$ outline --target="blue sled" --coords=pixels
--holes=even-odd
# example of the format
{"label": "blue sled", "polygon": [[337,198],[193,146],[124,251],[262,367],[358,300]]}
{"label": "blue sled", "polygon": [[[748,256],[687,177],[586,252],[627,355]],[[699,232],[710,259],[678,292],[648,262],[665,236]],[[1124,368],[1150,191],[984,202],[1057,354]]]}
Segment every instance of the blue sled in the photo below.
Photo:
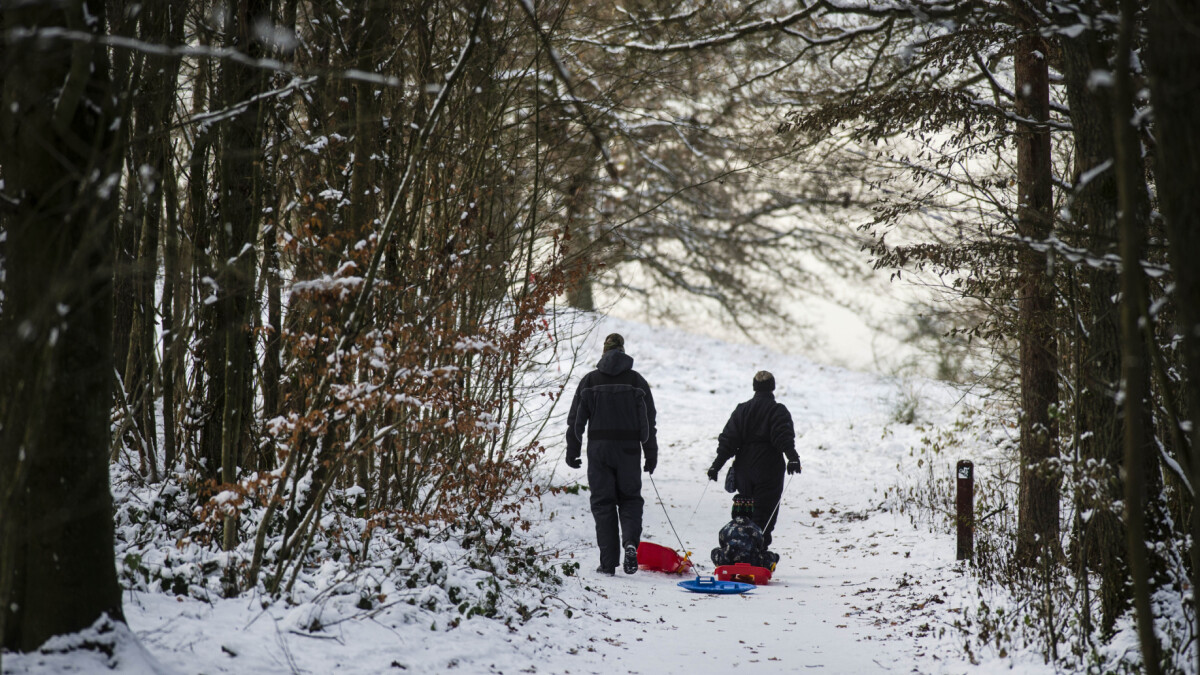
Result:
{"label": "blue sled", "polygon": [[714,594],[738,594],[745,593],[754,589],[754,584],[739,582],[718,580],[711,576],[703,577],[698,576],[694,579],[678,582],[678,586],[692,592]]}

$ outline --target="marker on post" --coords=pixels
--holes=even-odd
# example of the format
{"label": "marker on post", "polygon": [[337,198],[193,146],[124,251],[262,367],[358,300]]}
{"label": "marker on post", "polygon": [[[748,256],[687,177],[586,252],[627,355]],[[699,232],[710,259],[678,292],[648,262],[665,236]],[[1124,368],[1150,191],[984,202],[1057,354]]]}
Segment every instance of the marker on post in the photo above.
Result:
{"label": "marker on post", "polygon": [[970,560],[973,556],[974,514],[974,480],[973,463],[968,460],[960,460],[957,464],[956,470],[957,480],[957,560]]}

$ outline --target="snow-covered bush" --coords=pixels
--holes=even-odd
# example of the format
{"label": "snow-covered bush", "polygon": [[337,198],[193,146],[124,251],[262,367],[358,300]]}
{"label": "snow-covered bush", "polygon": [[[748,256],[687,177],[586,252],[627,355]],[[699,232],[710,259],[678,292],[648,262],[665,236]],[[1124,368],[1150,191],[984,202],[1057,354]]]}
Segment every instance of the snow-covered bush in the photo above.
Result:
{"label": "snow-covered bush", "polygon": [[[523,621],[552,611],[541,599],[578,570],[577,562],[546,563],[547,553],[522,541],[518,518],[515,525],[492,519],[391,528],[355,515],[352,501],[331,497],[304,556],[288,567],[280,600],[295,608],[288,615],[294,629],[315,632],[348,618],[382,612],[401,615],[403,621],[445,629],[477,615],[505,621]],[[158,485],[143,485],[135,476],[116,474],[114,483],[117,488],[117,561],[122,583],[129,590],[210,600],[229,594],[229,569],[244,573],[253,550],[253,540],[245,541],[234,551],[223,552],[196,510],[187,508],[186,489],[177,483],[185,476],[177,475]],[[246,506],[239,511],[239,522],[251,529],[266,511],[262,507]],[[276,562],[284,534],[278,530],[266,543],[268,563]],[[253,588],[240,590],[266,603],[273,601],[265,578]]]}

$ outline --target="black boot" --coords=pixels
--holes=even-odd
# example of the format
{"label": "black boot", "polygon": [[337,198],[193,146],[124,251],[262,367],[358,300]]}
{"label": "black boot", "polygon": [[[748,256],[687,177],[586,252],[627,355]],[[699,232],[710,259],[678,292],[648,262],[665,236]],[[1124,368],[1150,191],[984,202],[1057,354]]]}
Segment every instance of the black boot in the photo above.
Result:
{"label": "black boot", "polygon": [[615,575],[615,568],[607,568],[601,565],[595,570],[600,574],[611,577]]}
{"label": "black boot", "polygon": [[627,574],[633,574],[638,571],[637,548],[632,544],[625,547],[624,552],[623,571]]}

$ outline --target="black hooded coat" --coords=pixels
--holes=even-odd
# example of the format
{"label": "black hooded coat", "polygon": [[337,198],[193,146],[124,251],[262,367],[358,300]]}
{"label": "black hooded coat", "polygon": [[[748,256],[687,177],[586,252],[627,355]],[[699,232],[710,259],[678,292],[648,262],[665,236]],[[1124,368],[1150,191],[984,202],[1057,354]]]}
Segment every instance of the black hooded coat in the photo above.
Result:
{"label": "black hooded coat", "polygon": [[632,368],[633,359],[620,349],[611,349],[603,354],[595,369],[582,378],[572,401],[567,420],[567,463],[580,460],[584,435],[588,438],[588,475],[591,509],[594,516],[602,568],[615,569],[623,547],[639,545],[642,523],[641,471],[643,454],[646,472],[653,472],[657,461],[656,411],[648,382]]}
{"label": "black hooded coat", "polygon": [[776,517],[776,507],[782,495],[786,465],[784,459],[798,462],[799,458],[795,448],[795,433],[791,415],[784,405],[776,401],[771,391],[757,391],[752,399],[737,406],[719,436],[717,455],[712,466],[719,470],[732,456],[736,487],[739,493],[753,497],[755,501],[753,520],[762,529],[765,547],[770,545]]}

